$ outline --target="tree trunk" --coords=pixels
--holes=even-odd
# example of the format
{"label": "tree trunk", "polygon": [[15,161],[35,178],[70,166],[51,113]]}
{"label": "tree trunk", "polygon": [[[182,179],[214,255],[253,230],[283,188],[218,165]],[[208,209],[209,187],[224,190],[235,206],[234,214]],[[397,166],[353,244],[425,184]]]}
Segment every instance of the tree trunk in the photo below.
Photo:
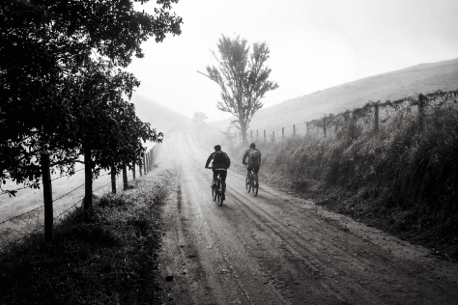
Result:
{"label": "tree trunk", "polygon": [[135,182],[136,176],[135,161],[133,161],[132,165],[132,169],[133,179]]}
{"label": "tree trunk", "polygon": [[242,143],[245,144],[247,144],[248,143],[247,138],[247,123],[245,122],[240,122],[239,120],[240,123],[242,139]]}
{"label": "tree trunk", "polygon": [[116,194],[116,168],[113,162],[110,167],[111,169],[111,179],[112,193],[115,194]]}
{"label": "tree trunk", "polygon": [[93,204],[92,199],[92,162],[91,149],[85,145],[84,149],[84,153],[85,175],[85,194],[83,207],[85,211],[92,209]]}
{"label": "tree trunk", "polygon": [[45,239],[46,242],[51,242],[53,239],[53,212],[52,189],[51,178],[50,174],[49,155],[48,150],[44,149],[41,153],[41,165],[43,186],[44,212]]}
{"label": "tree trunk", "polygon": [[127,190],[128,188],[127,170],[127,167],[125,163],[123,163],[123,182],[124,190]]}

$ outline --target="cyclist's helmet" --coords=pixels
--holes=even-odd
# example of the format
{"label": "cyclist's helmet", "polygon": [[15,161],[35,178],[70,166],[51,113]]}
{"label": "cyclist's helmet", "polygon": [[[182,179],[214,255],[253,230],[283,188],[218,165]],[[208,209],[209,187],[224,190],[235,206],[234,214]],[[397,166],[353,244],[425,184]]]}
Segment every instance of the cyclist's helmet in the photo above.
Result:
{"label": "cyclist's helmet", "polygon": [[220,151],[221,150],[221,146],[219,145],[215,145],[214,147],[215,151]]}
{"label": "cyclist's helmet", "polygon": [[255,147],[256,149],[256,144],[255,143],[251,143],[250,146],[250,148],[254,149]]}

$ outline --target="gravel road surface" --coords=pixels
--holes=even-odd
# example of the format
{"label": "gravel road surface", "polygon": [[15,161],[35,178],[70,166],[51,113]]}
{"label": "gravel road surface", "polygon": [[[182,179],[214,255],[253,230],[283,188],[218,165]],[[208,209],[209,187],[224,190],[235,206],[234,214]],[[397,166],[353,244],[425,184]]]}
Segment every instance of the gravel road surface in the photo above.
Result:
{"label": "gravel road surface", "polygon": [[[210,153],[213,145],[209,145],[208,152],[200,147],[191,132],[181,132],[169,137],[162,146],[158,166],[168,170],[172,175],[169,201],[164,205],[163,218],[162,247],[159,253],[159,267],[162,279],[163,299],[165,304],[383,304],[458,304],[458,265],[432,256],[428,250],[408,243],[354,221],[350,218],[324,210],[311,202],[275,190],[261,183],[257,198],[245,191],[243,171],[231,168],[228,173],[226,200],[220,208],[211,198],[211,171],[204,168],[206,159]],[[232,158],[233,163],[242,161]]]}

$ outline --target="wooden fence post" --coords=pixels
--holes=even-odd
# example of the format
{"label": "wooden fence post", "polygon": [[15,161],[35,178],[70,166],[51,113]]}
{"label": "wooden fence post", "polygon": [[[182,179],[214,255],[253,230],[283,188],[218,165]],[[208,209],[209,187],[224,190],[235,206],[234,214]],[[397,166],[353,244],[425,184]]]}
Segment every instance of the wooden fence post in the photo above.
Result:
{"label": "wooden fence post", "polygon": [[153,170],[154,163],[156,160],[156,145],[154,145],[152,149],[151,147],[151,170]]}
{"label": "wooden fence post", "polygon": [[309,132],[309,122],[306,122],[306,133],[308,136]]}
{"label": "wooden fence post", "polygon": [[324,137],[325,139],[327,135],[326,124],[326,116],[324,116],[323,119],[323,127]]}
{"label": "wooden fence post", "polygon": [[293,136],[297,135],[296,134],[295,124],[293,124]]}
{"label": "wooden fence post", "polygon": [[151,172],[152,168],[152,150],[151,148],[148,154],[148,172]]}
{"label": "wooden fence post", "polygon": [[424,110],[425,102],[429,101],[428,100],[428,98],[424,95],[420,93],[419,95],[418,104],[418,120],[420,128],[420,130],[423,130],[424,116]]}
{"label": "wooden fence post", "polygon": [[144,173],[146,176],[147,172],[147,168],[146,159],[146,154],[148,154],[144,152],[143,154],[142,152],[142,156],[144,168]]}
{"label": "wooden fence post", "polygon": [[151,149],[148,153],[148,172],[152,171],[151,170],[151,163],[152,155],[152,151]]}
{"label": "wooden fence post", "polygon": [[51,179],[50,172],[50,168],[49,153],[45,148],[40,152],[41,156],[41,163],[42,179],[43,187],[44,209],[44,218],[45,240],[47,242],[51,242],[53,239],[53,212],[52,189]]}
{"label": "wooden fence post", "polygon": [[374,104],[374,132],[377,133],[378,133],[379,129],[379,104],[378,102]]}
{"label": "wooden fence post", "polygon": [[143,163],[139,162],[139,174],[141,178],[142,176],[142,164]]}
{"label": "wooden fence post", "polygon": [[151,170],[153,170],[154,162],[156,159],[156,145],[154,145],[152,149],[151,147]]}
{"label": "wooden fence post", "polygon": [[284,140],[284,127],[282,127],[282,140]]}
{"label": "wooden fence post", "polygon": [[273,131],[272,142],[275,142],[275,131]]}

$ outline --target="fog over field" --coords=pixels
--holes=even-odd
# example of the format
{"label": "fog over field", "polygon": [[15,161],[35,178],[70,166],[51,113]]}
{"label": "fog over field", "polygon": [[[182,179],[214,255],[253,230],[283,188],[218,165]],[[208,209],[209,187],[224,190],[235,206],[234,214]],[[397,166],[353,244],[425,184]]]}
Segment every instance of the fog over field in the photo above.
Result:
{"label": "fog over field", "polygon": [[[151,41],[141,44],[146,56],[140,59],[134,59],[128,70],[134,73],[141,82],[138,94],[191,118],[194,112],[205,112],[211,122],[230,117],[216,108],[216,103],[220,98],[220,91],[217,85],[196,71],[205,71],[205,66],[217,64],[210,51],[217,51],[217,43],[222,34],[233,37],[239,35],[251,44],[257,42],[266,42],[270,50],[270,57],[266,64],[272,69],[271,79],[279,84],[279,88],[267,93],[263,100],[265,108],[306,96],[320,96],[315,92],[320,92],[359,80],[424,64],[435,63],[458,58],[457,22],[458,2],[452,0],[388,1],[341,1],[255,0],[245,1],[202,0],[195,2],[181,1],[174,7],[177,14],[183,17],[182,35],[169,37],[161,45]],[[352,93],[364,103],[368,99],[385,99],[388,95],[381,95],[379,91],[388,92],[386,85],[395,88],[394,84],[382,84],[384,88],[366,88],[362,87],[354,88]],[[317,109],[317,114],[339,111],[327,109]],[[153,5],[138,6],[147,12]],[[310,119],[315,111],[308,111],[306,119]],[[352,104],[345,106],[351,108]]]}
{"label": "fog over field", "polygon": [[[446,91],[458,89],[458,59],[422,64],[364,78],[287,100],[272,106],[266,106],[255,114],[250,125],[250,130],[275,130],[280,131],[282,127],[290,129],[293,124],[302,125],[307,121],[321,118],[328,114],[337,114],[341,112],[363,106],[370,101],[380,101],[393,100],[434,92],[438,90]],[[173,126],[190,124],[191,120],[178,112],[160,104],[148,97],[135,94],[132,100],[136,106],[138,115],[155,126],[161,131],[161,127],[167,131]],[[235,117],[216,121],[208,120],[213,128],[225,131]]]}

